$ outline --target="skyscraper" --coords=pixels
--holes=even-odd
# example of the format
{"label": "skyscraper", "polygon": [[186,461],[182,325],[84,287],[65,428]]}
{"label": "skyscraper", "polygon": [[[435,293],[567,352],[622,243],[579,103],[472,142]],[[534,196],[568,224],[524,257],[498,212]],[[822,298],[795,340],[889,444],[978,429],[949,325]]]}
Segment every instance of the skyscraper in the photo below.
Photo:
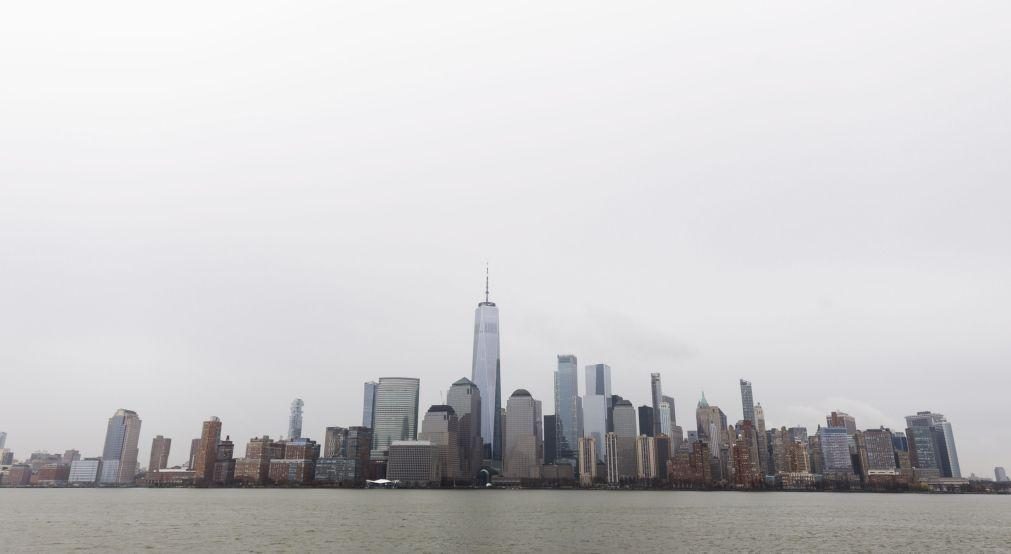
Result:
{"label": "skyscraper", "polygon": [[362,426],[365,427],[372,428],[373,426],[375,403],[375,398],[377,383],[372,381],[364,383],[363,413],[362,416]]}
{"label": "skyscraper", "polygon": [[765,422],[764,409],[759,402],[754,409],[756,435],[758,442],[758,450],[760,470],[763,475],[772,473],[771,468],[772,464],[770,458]]}
{"label": "skyscraper", "polygon": [[654,412],[654,420],[659,420],[659,434],[663,434],[669,437],[671,437],[673,433],[673,427],[671,419],[671,412],[670,407],[667,401],[664,401],[660,403],[658,410]]}
{"label": "skyscraper", "polygon": [[156,471],[167,468],[171,445],[171,438],[166,438],[161,435],[157,435],[152,442],[149,466],[148,471]]}
{"label": "skyscraper", "polygon": [[103,453],[103,458],[101,482],[108,484],[126,484],[133,483],[137,472],[138,447],[141,422],[136,412],[119,408],[109,420]]}
{"label": "skyscraper", "polygon": [[348,429],[337,426],[329,426],[325,430],[323,456],[327,458],[333,458],[339,456],[341,452],[346,451],[346,448],[344,444],[347,439]]}
{"label": "skyscraper", "polygon": [[721,450],[728,445],[729,438],[726,436],[727,424],[726,416],[719,407],[709,405],[703,393],[697,406],[696,415],[697,431],[699,440],[708,444],[710,453],[715,458],[720,458]]}
{"label": "skyscraper", "polygon": [[739,380],[740,386],[743,411],[743,420],[752,422],[754,425],[755,421],[754,404],[752,386],[750,382],[743,379]]}
{"label": "skyscraper", "polygon": [[618,437],[623,437],[634,438],[638,435],[636,423],[637,414],[635,408],[630,401],[622,400],[614,407],[613,415],[614,423],[614,431]]}
{"label": "skyscraper", "polygon": [[857,430],[855,419],[850,415],[840,411],[833,411],[826,417],[827,427],[841,427],[846,429],[847,434],[851,436],[855,434]]}
{"label": "skyscraper", "polygon": [[647,405],[643,405],[638,408],[639,428],[642,434],[648,436],[652,436],[653,434],[655,416],[653,408]]}
{"label": "skyscraper", "polygon": [[587,394],[582,401],[583,417],[583,430],[584,436],[593,438],[596,450],[597,460],[604,461],[605,440],[605,436],[607,432],[607,401],[604,395],[600,394]]}
{"label": "skyscraper", "polygon": [[661,419],[659,415],[660,406],[663,401],[663,396],[661,382],[661,377],[659,373],[651,373],[650,379],[651,385],[651,398],[652,402],[651,406],[653,415],[652,420],[652,432],[648,435],[653,436],[661,434]]}
{"label": "skyscraper", "polygon": [[596,454],[595,438],[591,437],[580,437],[578,440],[578,464],[580,485],[584,487],[591,487],[597,476],[597,468],[598,458]]}
{"label": "skyscraper", "polygon": [[495,303],[490,301],[487,272],[486,268],[486,281],[485,300],[479,303],[475,311],[474,339],[471,380],[475,383],[481,395],[481,436],[485,442],[484,451],[484,458],[498,461],[502,461],[501,388],[501,371],[498,309]]}
{"label": "skyscraper", "polygon": [[413,441],[417,438],[420,380],[416,378],[392,377],[380,378],[376,390],[374,428],[371,457],[375,460],[385,459],[390,444],[394,441]]}
{"label": "skyscraper", "polygon": [[670,419],[672,428],[677,426],[676,413],[675,406],[675,402],[673,397],[664,395],[663,400],[668,404],[670,413]]}
{"label": "skyscraper", "polygon": [[450,387],[446,399],[448,405],[453,407],[458,419],[458,442],[460,450],[458,457],[460,463],[459,476],[465,479],[474,479],[481,468],[481,462],[483,457],[484,443],[481,436],[481,421],[482,413],[480,392],[475,384],[467,378],[461,378]]}
{"label": "skyscraper", "polygon": [[503,461],[503,472],[506,477],[517,479],[528,478],[540,478],[543,459],[543,444],[541,402],[534,399],[526,389],[518,389],[510,397],[507,403],[505,442],[505,449]]}
{"label": "skyscraper", "polygon": [[994,469],[995,479],[996,482],[1005,482],[1009,480],[1007,473],[1004,467],[1000,466],[996,466]]}
{"label": "skyscraper", "polygon": [[613,408],[613,437],[606,439],[607,447],[615,450],[604,454],[615,467],[618,480],[630,480],[636,478],[636,443],[638,435],[636,423],[637,411],[629,400],[621,400]]}
{"label": "skyscraper", "polygon": [[557,368],[554,374],[555,428],[555,452],[551,453],[553,458],[571,463],[575,461],[576,455],[577,441],[580,434],[579,426],[580,414],[580,400],[578,392],[578,368],[576,356],[572,355],[557,355]]}
{"label": "skyscraper", "polygon": [[419,440],[430,442],[437,453],[439,461],[440,475],[441,479],[455,479],[459,474],[459,448],[458,437],[459,427],[457,415],[452,407],[448,405],[432,405],[425,414],[419,435]]}
{"label": "skyscraper", "polygon": [[[594,364],[585,366],[585,387],[584,391],[586,399],[592,395],[599,395],[604,397],[605,409],[605,427],[606,431],[613,431],[613,422],[612,417],[613,413],[614,399],[611,392],[611,368],[605,364]],[[598,439],[598,448],[602,445],[601,439]]]}
{"label": "skyscraper", "polygon": [[[543,416],[544,420],[542,429],[544,434],[544,465],[556,464],[558,462],[557,455],[558,446],[557,445],[557,416],[547,414]],[[568,464],[571,460],[565,460],[564,463]]]}
{"label": "skyscraper", "polygon": [[217,460],[217,452],[220,439],[222,424],[220,418],[213,416],[203,423],[200,442],[195,463],[195,473],[194,478],[197,483],[207,485],[211,484],[214,473],[214,467]]}
{"label": "skyscraper", "polygon": [[920,411],[915,415],[906,417],[907,427],[929,428],[932,432],[935,444],[934,449],[938,459],[938,466],[942,477],[948,477],[961,478],[960,468],[951,425],[942,414],[938,414],[927,411]]}
{"label": "skyscraper", "polygon": [[295,398],[290,405],[290,412],[288,428],[288,440],[291,440],[301,438],[303,412],[304,402],[299,398]]}
{"label": "skyscraper", "polygon": [[646,435],[641,435],[635,439],[636,476],[639,480],[648,481],[657,478],[657,457],[654,438]]}
{"label": "skyscraper", "polygon": [[0,448],[5,448],[6,441],[7,437],[7,433],[5,432],[0,431]]}
{"label": "skyscraper", "polygon": [[849,438],[845,427],[822,427],[818,430],[822,459],[822,472],[827,473],[842,473],[851,474],[853,469],[849,446]]}

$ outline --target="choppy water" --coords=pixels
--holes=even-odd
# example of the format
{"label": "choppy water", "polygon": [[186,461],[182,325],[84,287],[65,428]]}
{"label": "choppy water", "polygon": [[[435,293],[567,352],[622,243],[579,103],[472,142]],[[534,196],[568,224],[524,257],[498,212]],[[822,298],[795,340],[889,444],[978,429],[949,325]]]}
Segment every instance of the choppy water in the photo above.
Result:
{"label": "choppy water", "polygon": [[156,550],[191,551],[386,551],[415,552],[536,551],[580,552],[739,551],[960,551],[1011,550],[1011,496],[882,494],[581,491],[260,490],[191,490],[187,489],[67,490],[0,489],[0,552],[90,549],[123,551]]}

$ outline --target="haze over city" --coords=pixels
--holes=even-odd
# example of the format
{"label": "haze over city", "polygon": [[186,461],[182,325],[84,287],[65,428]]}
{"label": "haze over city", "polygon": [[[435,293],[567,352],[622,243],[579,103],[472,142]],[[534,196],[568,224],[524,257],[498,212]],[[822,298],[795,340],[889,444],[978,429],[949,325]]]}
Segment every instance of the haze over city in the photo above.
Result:
{"label": "haze over city", "polygon": [[686,429],[702,392],[734,422],[742,416],[738,378],[750,380],[770,426],[804,425],[813,430],[834,409],[852,414],[861,428],[904,427],[903,417],[925,409],[945,414],[954,427],[963,474],[991,475],[994,466],[1011,464],[1011,430],[997,417],[1011,385],[1011,276],[1008,153],[1011,143],[1008,5],[972,2],[915,13],[919,4],[876,5],[874,18],[845,6],[651,6],[649,11],[597,6],[591,18],[580,7],[397,7],[291,4],[282,15],[255,1],[242,9],[166,6],[141,18],[129,2],[106,11],[68,2],[54,18],[42,5],[11,5],[0,40],[0,262],[0,366],[3,370],[0,428],[19,457],[40,449],[100,456],[108,418],[120,407],[137,411],[143,421],[140,460],[157,433],[177,440],[169,463],[182,464],[205,419],[217,415],[237,445],[258,434],[284,435],[292,398],[305,400],[304,434],[321,438],[325,426],[360,424],[363,382],[386,376],[420,377],[422,412],[471,370],[474,307],[484,296],[485,263],[490,267],[491,298],[500,309],[503,401],[514,389],[525,388],[552,413],[552,375],[560,353],[612,366],[613,390],[638,405],[649,402],[649,374],[658,371]]}

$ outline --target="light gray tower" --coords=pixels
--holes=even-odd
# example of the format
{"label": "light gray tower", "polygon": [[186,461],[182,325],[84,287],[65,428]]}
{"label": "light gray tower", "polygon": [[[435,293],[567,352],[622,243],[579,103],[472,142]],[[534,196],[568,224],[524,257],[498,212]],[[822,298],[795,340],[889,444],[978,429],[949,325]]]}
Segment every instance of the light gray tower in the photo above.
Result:
{"label": "light gray tower", "polygon": [[922,411],[913,416],[906,416],[907,426],[911,428],[926,428],[931,430],[934,446],[934,451],[937,458],[938,467],[943,477],[961,478],[960,467],[951,425],[942,414],[933,413],[929,411]]}
{"label": "light gray tower", "polygon": [[541,402],[533,399],[529,392],[523,389],[518,389],[510,397],[507,405],[505,445],[503,464],[503,472],[506,477],[518,479],[527,478],[540,479],[543,460],[543,440]]}
{"label": "light gray tower", "polygon": [[387,377],[379,379],[376,390],[375,405],[375,412],[371,458],[375,460],[386,459],[390,444],[394,441],[413,441],[417,439],[420,380],[416,378]]}
{"label": "light gray tower", "polygon": [[[663,401],[663,396],[661,382],[661,377],[659,373],[651,373],[651,395],[653,414],[653,427],[651,436],[658,436],[662,432],[661,427],[660,406]],[[644,429],[643,434],[648,434]]]}
{"label": "light gray tower", "polygon": [[752,386],[750,382],[742,379],[739,381],[740,385],[744,421],[756,422],[755,418],[754,401],[753,397]]}
{"label": "light gray tower", "polygon": [[5,432],[0,432],[0,448],[4,448],[6,443],[7,433]]}
{"label": "light gray tower", "polygon": [[108,422],[107,431],[103,453],[101,482],[108,484],[126,484],[133,483],[138,467],[138,447],[141,422],[136,412],[130,410],[118,409]]}
{"label": "light gray tower", "polygon": [[475,313],[474,337],[472,367],[472,380],[481,392],[481,435],[485,443],[484,454],[485,458],[498,461],[502,460],[501,389],[501,376],[499,326],[498,310],[496,304],[490,301],[487,268],[486,269],[486,281],[485,300],[479,303]]}
{"label": "light gray tower", "polygon": [[[604,403],[605,425],[603,433],[613,430],[613,405],[614,399],[611,392],[611,368],[605,364],[594,364],[585,366],[585,387],[584,391],[587,399],[593,395],[602,396]],[[602,449],[604,446],[604,438],[602,434],[597,441],[597,447]],[[588,431],[584,430],[584,435],[589,436]],[[585,420],[584,418],[584,425],[588,425]],[[584,406],[584,417],[586,410]]]}
{"label": "light gray tower", "polygon": [[481,419],[482,415],[480,391],[474,383],[466,378],[461,378],[450,387],[446,400],[447,405],[452,407],[458,418],[459,428],[458,435],[460,471],[459,475],[465,479],[473,479],[480,470],[484,445],[481,435]]}
{"label": "light gray tower", "polygon": [[373,428],[375,404],[375,396],[377,383],[371,381],[364,384],[363,410],[362,421],[362,427]]}
{"label": "light gray tower", "polygon": [[288,428],[288,438],[289,440],[301,438],[303,412],[304,402],[299,397],[291,401]]}
{"label": "light gray tower", "polygon": [[557,368],[554,375],[554,396],[556,416],[555,423],[556,450],[555,455],[556,463],[562,461],[566,463],[574,464],[577,456],[578,439],[580,435],[579,422],[581,418],[580,409],[581,405],[578,392],[578,368],[576,356],[572,355],[557,355]]}

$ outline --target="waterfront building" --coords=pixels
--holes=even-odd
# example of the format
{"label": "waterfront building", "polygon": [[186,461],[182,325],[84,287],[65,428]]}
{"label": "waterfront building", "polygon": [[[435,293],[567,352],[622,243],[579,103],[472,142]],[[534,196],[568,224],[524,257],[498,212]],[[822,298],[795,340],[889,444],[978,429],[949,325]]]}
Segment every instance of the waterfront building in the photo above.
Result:
{"label": "waterfront building", "polygon": [[7,432],[0,431],[0,449],[4,449],[5,447],[7,436]]}
{"label": "waterfront building", "polygon": [[194,468],[195,474],[194,476],[197,483],[206,485],[210,484],[213,478],[214,466],[217,460],[217,446],[220,440],[222,424],[218,417],[214,416],[203,422],[200,443]]}
{"label": "waterfront building", "polygon": [[10,466],[7,472],[7,477],[4,484],[9,487],[22,487],[29,486],[31,482],[32,472],[31,466],[26,464],[15,464]]}
{"label": "waterfront building", "polygon": [[[660,373],[651,373],[650,377],[651,389],[652,426],[651,431],[648,435],[654,437],[662,433],[669,434],[670,430],[669,427],[665,432],[661,428],[661,422],[662,420],[660,412],[663,401],[663,394],[662,390],[661,377]],[[665,407],[665,411],[669,412],[669,407]]]}
{"label": "waterfront building", "polygon": [[643,405],[638,408],[639,428],[642,434],[649,436],[653,435],[654,421],[654,411],[652,407],[647,405]]}
{"label": "waterfront building", "polygon": [[81,456],[79,451],[75,449],[69,449],[64,451],[64,453],[62,456],[61,463],[69,466],[72,462],[81,459]]}
{"label": "waterfront building", "polygon": [[200,438],[191,439],[191,443],[187,465],[190,470],[194,470],[196,465],[196,458],[199,450],[200,444]]}
{"label": "waterfront building", "polygon": [[293,486],[307,485],[312,483],[315,477],[315,461],[298,459],[274,459],[269,461],[268,481],[276,485]]}
{"label": "waterfront building", "polygon": [[101,466],[102,462],[100,458],[88,458],[75,461],[70,464],[70,471],[68,481],[70,484],[93,485],[97,483],[101,474]]}
{"label": "waterfront building", "polygon": [[997,465],[994,469],[995,481],[998,482],[1006,482],[1009,480],[1005,468]]}
{"label": "waterfront building", "polygon": [[580,437],[578,440],[578,467],[580,486],[585,487],[591,487],[596,480],[597,476],[597,465],[598,459],[596,453],[597,449],[595,443],[596,439],[592,437]]}
{"label": "waterfront building", "polygon": [[365,480],[365,473],[368,465],[371,446],[372,429],[362,426],[355,426],[344,430],[340,437],[340,446],[332,451],[332,455],[316,459],[315,480],[322,483],[349,483],[358,484]]}
{"label": "waterfront building", "polygon": [[216,450],[216,459],[214,464],[211,482],[216,485],[227,486],[233,482],[236,463],[234,456],[234,444],[227,435],[225,440],[218,442]]}
{"label": "waterfront building", "polygon": [[605,441],[605,435],[607,432],[607,400],[603,394],[588,394],[582,399],[583,419],[583,432],[584,436],[593,438],[596,450],[597,460],[604,461]]}
{"label": "waterfront building", "polygon": [[288,426],[288,438],[289,440],[301,438],[303,417],[303,411],[304,403],[301,398],[296,398],[291,402]]}
{"label": "waterfront building", "polygon": [[846,427],[820,427],[817,434],[819,438],[822,461],[822,473],[852,474],[853,469],[849,446],[849,436]]}
{"label": "waterfront building", "polygon": [[501,382],[501,375],[499,313],[496,304],[490,301],[487,271],[486,272],[485,300],[479,303],[475,311],[474,337],[471,380],[476,385],[481,396],[480,434],[485,442],[483,457],[495,461],[502,461]]}
{"label": "waterfront building", "polygon": [[348,429],[343,427],[335,426],[327,427],[326,426],[324,440],[323,457],[328,458],[337,457],[339,452],[343,450],[345,441],[348,434]]}
{"label": "waterfront building", "polygon": [[503,463],[503,475],[508,478],[518,479],[527,478],[540,478],[540,469],[543,462],[543,442],[541,402],[534,399],[526,389],[517,389],[508,399],[505,426],[505,449]]}
{"label": "waterfront building", "polygon": [[654,441],[656,454],[656,477],[660,479],[666,480],[668,476],[668,462],[674,455],[673,444],[671,438],[663,433],[654,437]]}
{"label": "waterfront building", "polygon": [[870,471],[893,471],[897,470],[896,460],[891,431],[883,426],[878,429],[869,429],[862,432],[863,452],[861,456],[861,464],[866,477]]}
{"label": "waterfront building", "polygon": [[938,453],[937,454],[934,432],[934,428],[923,426],[907,427],[905,434],[909,448],[908,452],[911,465],[917,480],[937,478],[942,476]]}
{"label": "waterfront building", "polygon": [[[557,355],[557,367],[554,373],[554,392],[555,412],[553,433],[555,438],[554,449],[549,449],[546,443],[545,458],[550,457],[570,464],[576,457],[577,441],[581,434],[580,423],[581,415],[581,404],[578,389],[578,363],[575,355]],[[545,426],[546,437],[551,431]]]}
{"label": "waterfront building", "polygon": [[233,481],[247,485],[261,485],[265,483],[268,477],[271,459],[283,459],[285,444],[281,442],[271,440],[269,436],[251,438],[246,446],[245,457],[236,460],[234,472]]}
{"label": "waterfront building", "polygon": [[452,407],[458,418],[458,439],[459,451],[457,455],[459,462],[458,475],[465,479],[474,479],[480,470],[484,452],[484,442],[481,436],[481,419],[482,413],[480,392],[475,384],[467,378],[462,378],[452,384],[447,394],[446,403]]}
{"label": "waterfront building", "polygon": [[376,390],[375,411],[371,459],[376,460],[384,460],[390,444],[395,440],[413,440],[417,438],[420,380],[416,378],[394,377],[385,377],[380,379]]}
{"label": "waterfront building", "polygon": [[[556,433],[557,435],[556,415],[544,415],[544,419],[542,428],[544,433],[544,466],[553,465],[556,463],[557,445]],[[564,463],[571,466],[569,462],[575,460],[566,460]]]}
{"label": "waterfront building", "polygon": [[433,486],[439,484],[441,472],[437,450],[430,441],[419,440],[411,441],[395,441],[390,445],[387,466],[387,479],[400,482],[405,485],[412,486]]}
{"label": "waterfront building", "polygon": [[640,435],[635,440],[635,448],[636,478],[642,481],[651,481],[657,477],[657,455],[655,442],[655,438],[647,435]]}
{"label": "waterfront building", "polygon": [[138,447],[141,423],[137,413],[130,410],[118,409],[108,422],[104,448],[101,480],[102,484],[130,484],[134,482],[138,467]]}
{"label": "waterfront building", "polygon": [[362,415],[362,422],[361,426],[372,429],[374,424],[375,402],[375,396],[378,385],[375,381],[364,382],[363,410]]}
{"label": "waterfront building", "polygon": [[619,457],[618,438],[615,432],[607,432],[604,439],[606,443],[604,448],[605,452],[606,477],[608,485],[617,485],[621,479],[621,475],[619,469]]}
{"label": "waterfront building", "polygon": [[614,460],[617,465],[617,475],[619,480],[631,480],[636,478],[636,440],[639,434],[636,423],[637,411],[629,400],[621,400],[613,407],[613,425],[615,437],[613,441],[608,442],[609,447],[613,444],[615,449]]}
{"label": "waterfront building", "polygon": [[614,406],[613,413],[613,430],[618,437],[634,438],[638,436],[636,421],[636,409],[629,400],[621,400]]}
{"label": "waterfront building", "polygon": [[168,467],[168,462],[171,446],[171,438],[166,438],[161,435],[157,435],[152,441],[151,452],[148,471],[158,471]]}
{"label": "waterfront building", "polygon": [[922,411],[913,416],[906,416],[907,426],[929,428],[933,432],[934,448],[937,456],[938,466],[942,477],[953,478],[961,478],[960,467],[951,425],[942,414],[938,414],[927,411]]}
{"label": "waterfront building", "polygon": [[0,448],[0,466],[5,465],[13,465],[13,451],[7,448]]}
{"label": "waterfront building", "polygon": [[441,479],[452,480],[458,477],[459,466],[458,419],[452,407],[448,405],[432,405],[428,410],[422,422],[422,429],[418,439],[429,441],[434,449],[439,460],[440,475]]}

